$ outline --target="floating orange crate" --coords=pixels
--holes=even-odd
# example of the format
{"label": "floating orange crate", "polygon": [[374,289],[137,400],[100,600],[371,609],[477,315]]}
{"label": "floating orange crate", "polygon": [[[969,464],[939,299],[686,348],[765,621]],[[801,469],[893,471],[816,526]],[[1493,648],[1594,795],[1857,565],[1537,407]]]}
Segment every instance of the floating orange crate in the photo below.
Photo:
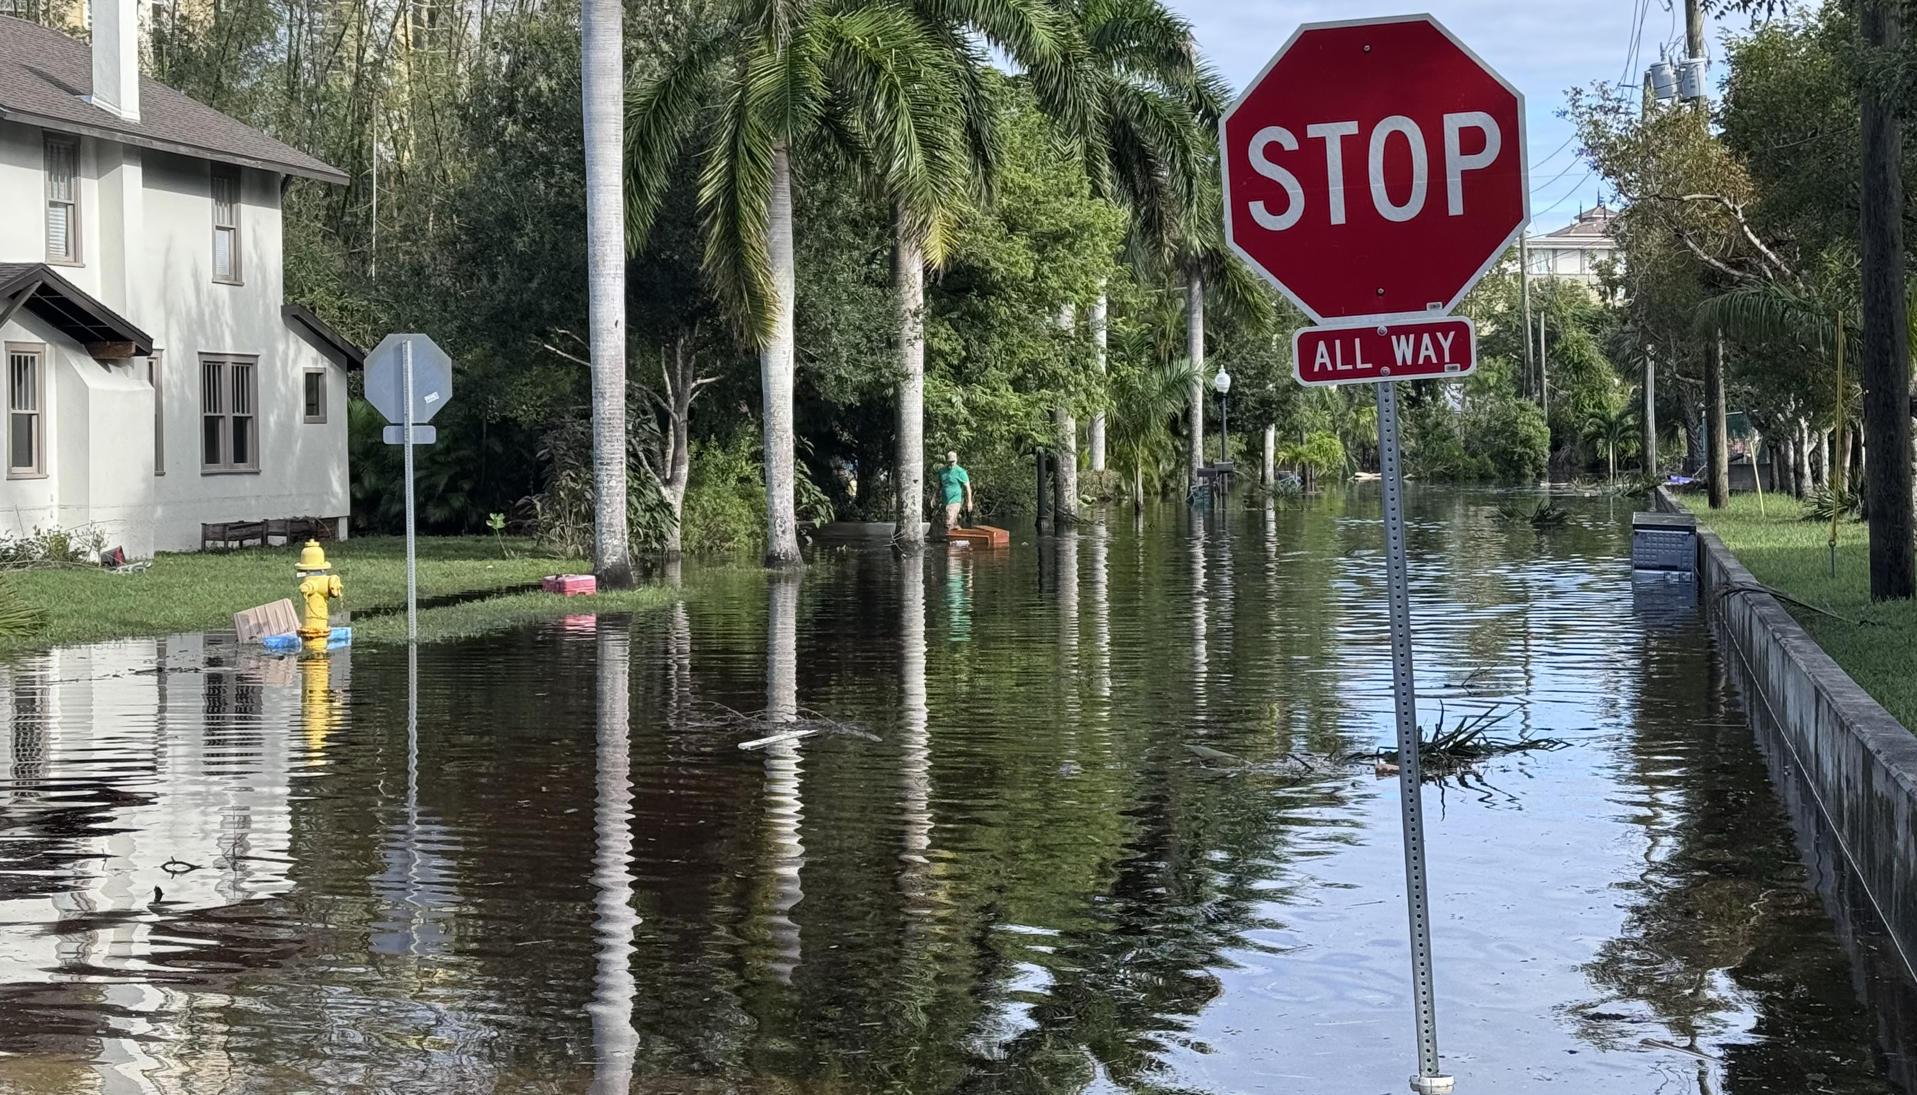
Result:
{"label": "floating orange crate", "polygon": [[990,526],[973,526],[975,527],[953,529],[948,532],[948,540],[953,543],[965,542],[974,547],[989,548],[1006,548],[1010,546],[1011,538],[1007,530]]}

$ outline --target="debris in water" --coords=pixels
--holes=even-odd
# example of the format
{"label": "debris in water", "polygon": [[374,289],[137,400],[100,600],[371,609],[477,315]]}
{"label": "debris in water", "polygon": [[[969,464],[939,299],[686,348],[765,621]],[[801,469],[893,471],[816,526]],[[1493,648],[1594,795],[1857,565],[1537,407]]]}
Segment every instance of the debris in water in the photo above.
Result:
{"label": "debris in water", "polygon": [[[1419,750],[1423,776],[1428,780],[1439,779],[1465,771],[1496,757],[1535,751],[1553,751],[1568,747],[1570,743],[1561,739],[1531,736],[1523,730],[1514,738],[1495,737],[1489,732],[1512,714],[1492,708],[1460,718],[1452,729],[1444,730],[1445,714],[1441,704],[1437,730],[1429,738],[1422,738]],[[1350,754],[1345,758],[1348,762],[1372,761],[1378,775],[1396,775],[1401,767],[1398,749],[1393,748]]]}
{"label": "debris in water", "polygon": [[739,744],[740,749],[753,749],[796,740],[822,733],[853,737],[872,742],[884,740],[877,735],[860,727],[839,721],[812,710],[799,707],[777,711],[741,712],[716,702],[704,701],[685,716],[684,723],[688,728],[727,732],[752,732],[759,736]]}
{"label": "debris in water", "polygon": [[1547,498],[1538,500],[1535,507],[1527,508],[1514,500],[1500,505],[1497,512],[1497,520],[1503,524],[1529,524],[1539,530],[1553,529],[1566,525],[1570,516],[1568,511],[1556,506]]}

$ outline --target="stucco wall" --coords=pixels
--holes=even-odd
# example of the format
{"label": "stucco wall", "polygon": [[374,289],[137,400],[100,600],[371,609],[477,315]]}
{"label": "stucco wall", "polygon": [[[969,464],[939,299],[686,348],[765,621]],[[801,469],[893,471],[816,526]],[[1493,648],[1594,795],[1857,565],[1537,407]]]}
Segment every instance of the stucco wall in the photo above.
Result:
{"label": "stucco wall", "polygon": [[[1857,685],[1756,581],[1714,533],[1699,530],[1699,570],[1702,594],[1715,626],[1746,673],[1757,715],[1775,726],[1868,899],[1885,922],[1907,968],[1917,969],[1917,738]],[[1672,512],[1682,509],[1666,491],[1658,491],[1657,507]]]}
{"label": "stucco wall", "polygon": [[[137,308],[158,318],[145,328],[161,353],[160,382],[165,413],[165,471],[156,485],[156,546],[160,551],[198,548],[201,523],[303,516],[340,517],[350,512],[346,467],[346,374],[287,325],[280,311],[283,300],[282,234],[278,177],[250,170],[242,174],[241,285],[218,284],[212,280],[210,168],[207,162],[150,152],[146,158],[146,267],[168,272],[165,283],[136,287]],[[258,360],[259,472],[204,475],[200,443],[201,357],[208,354],[252,355]],[[308,369],[323,370],[328,388],[327,423],[303,422],[303,375]]]}
{"label": "stucco wall", "polygon": [[[152,336],[158,362],[162,473],[154,474],[154,408],[144,359],[109,368],[92,363],[76,346],[29,315],[9,324],[5,336],[63,345],[60,370],[49,369],[49,480],[34,488],[12,483],[0,489],[0,531],[46,525],[112,524],[112,539],[132,552],[197,549],[201,523],[309,516],[336,518],[349,514],[346,422],[347,384],[344,370],[289,327],[281,314],[284,292],[280,177],[263,171],[242,171],[240,285],[213,281],[211,165],[204,160],[82,139],[81,235],[85,266],[59,267],[59,273]],[[202,356],[243,355],[257,360],[258,472],[207,474],[201,453]],[[0,262],[44,260],[43,134],[37,128],[0,122],[0,203],[32,215],[0,218]],[[304,422],[304,374],[321,371],[327,387],[327,421]],[[134,243],[123,255],[101,245],[125,239]]]}

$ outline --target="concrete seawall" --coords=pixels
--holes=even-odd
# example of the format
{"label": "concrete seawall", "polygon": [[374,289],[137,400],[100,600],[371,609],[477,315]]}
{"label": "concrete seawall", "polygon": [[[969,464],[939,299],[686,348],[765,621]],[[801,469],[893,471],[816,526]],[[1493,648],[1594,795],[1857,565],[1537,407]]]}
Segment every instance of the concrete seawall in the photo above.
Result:
{"label": "concrete seawall", "polygon": [[[1775,729],[1793,765],[1869,904],[1883,920],[1904,968],[1917,978],[1917,738],[1856,684],[1757,581],[1711,531],[1699,528],[1699,595],[1720,637],[1726,639],[1750,686],[1753,715]],[[1663,512],[1686,512],[1664,489],[1656,491],[1655,506]]]}

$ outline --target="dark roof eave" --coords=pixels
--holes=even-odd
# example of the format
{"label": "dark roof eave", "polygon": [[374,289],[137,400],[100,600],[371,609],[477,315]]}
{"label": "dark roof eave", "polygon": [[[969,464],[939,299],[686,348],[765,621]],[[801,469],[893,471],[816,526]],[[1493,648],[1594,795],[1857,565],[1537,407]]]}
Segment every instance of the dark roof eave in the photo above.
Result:
{"label": "dark roof eave", "polygon": [[62,133],[69,133],[208,160],[247,167],[339,185],[349,183],[349,175],[327,166],[313,167],[255,158],[159,139],[106,126],[95,126],[70,120],[0,107],[0,120],[12,121]]}
{"label": "dark roof eave", "polygon": [[342,365],[349,370],[364,368],[366,351],[341,334],[317,315],[313,310],[303,305],[289,302],[282,305],[283,320],[303,328],[310,341],[318,341],[322,350],[329,349],[338,354]]}
{"label": "dark roof eave", "polygon": [[[152,338],[133,324],[43,264],[25,264],[17,274],[0,283],[0,297],[10,297],[27,288],[36,296],[49,293],[63,306],[77,312],[99,330],[85,332],[90,335],[102,334],[113,335],[113,339],[78,339],[82,341],[122,341],[134,344],[135,356],[149,356],[152,351]],[[72,336],[71,316],[66,324],[47,317],[29,300],[21,302]]]}

